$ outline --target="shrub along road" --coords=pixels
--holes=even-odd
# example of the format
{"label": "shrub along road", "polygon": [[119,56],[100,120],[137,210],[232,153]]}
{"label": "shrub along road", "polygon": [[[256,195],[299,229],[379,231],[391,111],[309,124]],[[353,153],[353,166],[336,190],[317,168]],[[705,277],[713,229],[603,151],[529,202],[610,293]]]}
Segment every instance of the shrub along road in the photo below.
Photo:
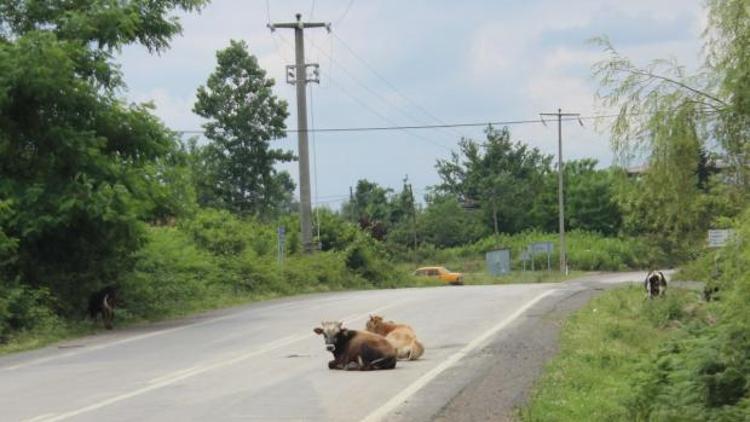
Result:
{"label": "shrub along road", "polygon": [[[556,346],[555,316],[581,305],[596,289],[626,281],[640,281],[643,272],[594,275],[560,284],[442,287],[319,294],[266,302],[169,323],[119,330],[36,351],[0,357],[0,407],[3,420],[59,421],[64,420],[226,420],[234,419],[377,420],[383,419],[426,420],[441,416],[444,420],[503,418],[522,400]],[[413,325],[426,348],[423,360],[399,363],[396,370],[365,373],[327,370],[326,363],[332,357],[324,349],[323,341],[311,331],[321,320],[342,319],[350,328],[361,329],[370,311]]]}

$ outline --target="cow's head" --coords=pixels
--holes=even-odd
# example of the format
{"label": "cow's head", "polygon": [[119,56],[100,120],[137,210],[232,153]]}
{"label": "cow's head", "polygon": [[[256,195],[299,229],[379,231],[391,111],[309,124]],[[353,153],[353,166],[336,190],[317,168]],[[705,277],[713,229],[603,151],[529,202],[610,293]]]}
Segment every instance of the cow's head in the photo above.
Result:
{"label": "cow's head", "polygon": [[649,277],[649,282],[653,284],[658,284],[660,281],[660,276],[658,273],[654,272]]}
{"label": "cow's head", "polygon": [[370,314],[369,319],[366,324],[366,330],[371,332],[378,333],[381,328],[383,324],[383,318],[382,316]]}
{"label": "cow's head", "polygon": [[347,329],[343,327],[343,323],[339,321],[322,321],[320,327],[314,328],[314,332],[319,335],[323,335],[326,346],[326,350],[333,352],[336,350],[336,344],[338,343],[340,336],[345,335],[349,332]]}

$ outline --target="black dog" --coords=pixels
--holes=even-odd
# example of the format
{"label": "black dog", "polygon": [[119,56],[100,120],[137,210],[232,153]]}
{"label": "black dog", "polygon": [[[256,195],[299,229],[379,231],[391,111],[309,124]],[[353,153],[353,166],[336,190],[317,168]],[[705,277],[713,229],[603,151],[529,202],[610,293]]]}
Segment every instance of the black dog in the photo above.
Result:
{"label": "black dog", "polygon": [[652,298],[656,296],[664,296],[666,292],[667,285],[667,281],[663,273],[659,271],[651,271],[647,276],[644,285],[648,299]]}
{"label": "black dog", "polygon": [[119,287],[111,285],[105,287],[102,289],[91,294],[89,298],[88,311],[89,316],[93,319],[97,319],[97,315],[101,314],[104,325],[106,329],[113,329],[112,322],[114,315],[114,310],[119,301]]}

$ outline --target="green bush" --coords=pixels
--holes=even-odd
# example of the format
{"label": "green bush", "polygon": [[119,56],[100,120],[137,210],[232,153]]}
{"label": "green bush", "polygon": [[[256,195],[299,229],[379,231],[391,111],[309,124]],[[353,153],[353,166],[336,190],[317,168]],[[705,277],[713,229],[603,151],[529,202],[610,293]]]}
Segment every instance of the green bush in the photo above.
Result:
{"label": "green bush", "polygon": [[268,225],[263,225],[249,218],[243,220],[225,210],[209,209],[203,209],[193,218],[184,220],[181,225],[181,229],[190,235],[197,245],[217,255],[237,255],[242,253],[246,248],[250,247],[259,255],[265,255],[275,252],[276,244],[275,231]]}
{"label": "green bush", "polygon": [[151,318],[177,313],[183,313],[192,309],[195,303],[209,301],[226,290],[226,286],[222,283],[223,275],[217,258],[196,246],[188,236],[176,228],[167,227],[149,228],[147,235],[147,243],[135,256],[136,260],[135,269],[122,278],[122,294],[126,311],[136,317]]}
{"label": "green bush", "polygon": [[53,330],[61,325],[61,321],[53,310],[55,303],[48,289],[42,288],[36,289],[20,284],[5,287],[0,284],[0,344],[8,343],[16,335],[30,332],[43,333]]}
{"label": "green bush", "polygon": [[[568,264],[570,269],[587,271],[604,270],[613,271],[629,269],[642,269],[651,268],[664,264],[666,260],[663,253],[658,249],[637,238],[617,238],[605,237],[597,233],[574,230],[566,234],[566,246],[568,254]],[[559,238],[557,234],[540,232],[532,230],[513,235],[495,235],[484,238],[472,244],[455,248],[439,249],[429,244],[421,245],[416,254],[418,261],[425,263],[445,263],[458,261],[468,258],[482,259],[487,251],[503,248],[510,248],[513,268],[519,269],[523,266],[521,255],[531,243],[544,242],[552,242],[555,246],[550,258],[553,268],[559,267]],[[400,250],[395,252],[402,261],[414,261],[414,251]],[[534,262],[535,268],[547,268],[547,255],[537,255]]]}

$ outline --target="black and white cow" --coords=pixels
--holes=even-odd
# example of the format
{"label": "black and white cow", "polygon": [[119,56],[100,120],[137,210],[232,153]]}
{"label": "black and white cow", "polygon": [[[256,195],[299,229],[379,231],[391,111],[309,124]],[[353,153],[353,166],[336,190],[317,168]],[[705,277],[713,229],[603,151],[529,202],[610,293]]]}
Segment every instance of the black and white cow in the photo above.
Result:
{"label": "black and white cow", "polygon": [[105,328],[110,330],[113,328],[112,323],[114,316],[114,308],[118,305],[119,297],[119,287],[111,285],[103,288],[102,289],[91,294],[89,298],[88,311],[89,316],[95,320],[100,313],[105,327]]}
{"label": "black and white cow", "polygon": [[667,285],[667,281],[665,275],[660,271],[650,271],[647,276],[644,285],[646,292],[646,294],[649,299],[658,296],[664,296],[666,292]]}

